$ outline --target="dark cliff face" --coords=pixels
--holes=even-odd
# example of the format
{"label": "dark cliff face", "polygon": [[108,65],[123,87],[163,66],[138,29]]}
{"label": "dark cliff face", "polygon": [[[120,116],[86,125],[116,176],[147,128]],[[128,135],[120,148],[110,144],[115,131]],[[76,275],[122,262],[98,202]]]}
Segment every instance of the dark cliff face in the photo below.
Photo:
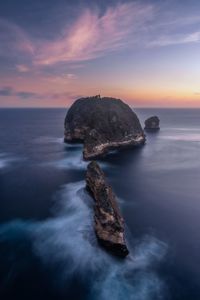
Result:
{"label": "dark cliff face", "polygon": [[139,145],[144,143],[145,139],[141,125],[137,116],[130,108],[127,104],[118,99],[110,98],[91,97],[87,98],[82,98],[77,100],[70,108],[67,113],[65,120],[65,142],[76,141],[82,141],[84,145],[83,155],[85,159],[92,159],[106,153],[111,149],[124,147],[134,145]]}
{"label": "dark cliff face", "polygon": [[123,257],[127,256],[129,252],[127,248],[125,243],[124,232],[124,222],[122,217],[120,214],[119,209],[117,205],[116,199],[111,187],[107,183],[103,172],[97,163],[93,161],[88,166],[86,176],[86,182],[88,190],[90,191],[95,201],[95,217],[94,215],[95,223],[95,231],[98,239],[101,245],[114,254],[118,256]]}

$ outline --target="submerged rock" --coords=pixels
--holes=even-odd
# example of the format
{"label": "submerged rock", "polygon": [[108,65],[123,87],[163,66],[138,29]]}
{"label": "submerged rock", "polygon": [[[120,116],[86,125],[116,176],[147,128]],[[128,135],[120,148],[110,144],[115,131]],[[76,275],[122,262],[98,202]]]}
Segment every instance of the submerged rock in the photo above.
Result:
{"label": "submerged rock", "polygon": [[74,142],[78,141],[84,143],[83,156],[85,160],[90,160],[105,154],[111,150],[131,146],[142,145],[145,141],[145,136],[138,118],[136,114],[133,112],[129,106],[119,99],[105,97],[101,99],[99,95],[94,97],[82,98],[75,101],[68,111],[65,120],[65,136],[64,138],[65,142]]}
{"label": "submerged rock", "polygon": [[146,120],[145,121],[145,128],[143,129],[148,130],[158,130],[160,129],[159,125],[160,121],[158,117],[157,116],[153,116],[151,117]]}
{"label": "submerged rock", "polygon": [[106,181],[105,176],[103,172],[97,163],[93,161],[87,166],[86,181],[87,187],[93,197],[95,201],[95,217],[94,215],[95,223],[95,230],[99,243],[109,251],[118,256],[123,257],[127,256],[129,252],[125,243],[124,232],[124,222],[119,210],[116,200],[115,196],[111,188]]}

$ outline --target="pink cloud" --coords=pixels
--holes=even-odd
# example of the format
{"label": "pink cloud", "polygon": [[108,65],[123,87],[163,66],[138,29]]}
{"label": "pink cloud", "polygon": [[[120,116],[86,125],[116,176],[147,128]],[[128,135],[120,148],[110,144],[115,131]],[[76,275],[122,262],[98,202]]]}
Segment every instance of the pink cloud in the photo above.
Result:
{"label": "pink cloud", "polygon": [[[186,35],[179,32],[174,32],[174,24],[178,23],[180,27],[199,22],[199,16],[192,18],[189,16],[176,17],[167,15],[159,10],[159,5],[140,4],[139,2],[119,3],[115,6],[109,7],[103,14],[96,10],[87,9],[81,12],[77,19],[69,26],[64,27],[56,39],[50,41],[33,39],[21,28],[17,25],[4,20],[0,19],[0,54],[17,57],[18,64],[16,68],[21,74],[30,71],[34,72],[44,66],[49,66],[63,62],[71,63],[71,66],[80,65],[82,62],[97,58],[124,48],[133,48],[136,44],[145,47],[158,47],[176,44],[181,44],[199,42],[200,38],[199,32],[188,32]],[[29,57],[28,65],[24,65],[24,53]]]}
{"label": "pink cloud", "polygon": [[31,55],[33,55],[34,51],[34,46],[31,40],[28,36],[22,29],[22,28],[13,23],[7,21],[3,19],[0,19],[0,41],[1,45],[0,50],[0,54],[1,54],[5,56],[15,55],[15,56],[22,52]]}
{"label": "pink cloud", "polygon": [[100,15],[97,11],[85,10],[74,23],[70,28],[65,28],[59,38],[51,42],[41,43],[39,50],[36,55],[34,62],[37,65],[51,65],[60,62],[72,62],[85,61],[105,55],[105,54],[119,49],[128,45],[132,37],[133,40],[134,32],[138,30],[138,26],[140,27],[152,16],[153,12],[152,6],[143,6],[130,3],[128,4],[118,4],[116,7],[107,9],[104,15]]}
{"label": "pink cloud", "polygon": [[[97,10],[87,9],[81,12],[78,18],[69,26],[63,28],[62,32],[58,33],[58,38],[51,41],[32,39],[25,31],[16,24],[0,19],[0,42],[2,46],[0,50],[0,54],[8,56],[14,56],[18,58],[19,63],[15,68],[21,73],[28,72],[32,64],[37,70],[39,66],[52,65],[60,62],[64,62],[80,64],[82,62],[103,56],[108,53],[115,51],[127,46],[132,43],[135,37],[135,33],[143,26],[148,19],[152,17],[153,11],[153,7],[149,5],[142,5],[134,3],[128,3],[124,4],[119,4],[106,10],[103,15]],[[23,53],[29,57],[29,67],[23,63]]]}
{"label": "pink cloud", "polygon": [[22,73],[28,72],[29,71],[29,67],[25,65],[16,65],[17,72],[18,71]]}

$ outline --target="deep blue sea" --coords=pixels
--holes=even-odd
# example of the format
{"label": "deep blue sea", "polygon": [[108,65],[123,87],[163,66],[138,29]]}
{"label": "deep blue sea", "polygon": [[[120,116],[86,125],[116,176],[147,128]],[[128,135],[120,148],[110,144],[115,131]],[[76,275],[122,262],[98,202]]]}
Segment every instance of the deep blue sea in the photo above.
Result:
{"label": "deep blue sea", "polygon": [[178,300],[200,300],[200,109],[136,109],[142,125],[146,117],[157,114],[161,121],[161,130],[156,133],[147,133],[147,142],[145,147],[114,152],[99,162],[102,167],[117,196],[126,227],[126,238],[131,254],[124,260],[117,260],[98,246],[93,229],[93,201],[85,191],[85,174],[87,163],[82,160],[82,146],[78,144],[68,145],[63,143],[65,109],[0,109],[0,300],[38,300],[42,299],[55,300]]}

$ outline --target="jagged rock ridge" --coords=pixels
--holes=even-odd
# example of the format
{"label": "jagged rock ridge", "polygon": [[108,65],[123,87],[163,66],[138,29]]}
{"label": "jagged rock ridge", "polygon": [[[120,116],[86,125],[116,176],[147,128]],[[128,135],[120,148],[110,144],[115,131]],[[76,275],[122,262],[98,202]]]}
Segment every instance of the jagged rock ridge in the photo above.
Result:
{"label": "jagged rock ridge", "polygon": [[86,181],[87,189],[89,190],[93,197],[95,201],[95,214],[94,218],[95,222],[95,229],[96,235],[101,245],[114,254],[118,256],[123,257],[127,256],[129,252],[126,245],[124,235],[124,222],[119,210],[116,200],[115,196],[111,188],[106,181],[105,176],[103,172],[97,163],[93,161],[87,166]]}

